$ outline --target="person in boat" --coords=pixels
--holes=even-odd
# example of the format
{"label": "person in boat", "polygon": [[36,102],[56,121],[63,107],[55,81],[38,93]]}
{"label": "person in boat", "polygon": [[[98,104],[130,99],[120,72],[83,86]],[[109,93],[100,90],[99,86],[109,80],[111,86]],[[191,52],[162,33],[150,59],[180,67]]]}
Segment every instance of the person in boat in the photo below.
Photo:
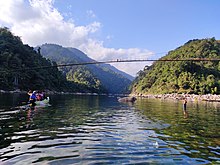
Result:
{"label": "person in boat", "polygon": [[45,99],[46,99],[45,94],[43,91],[40,91],[39,93],[41,100],[41,101]]}
{"label": "person in boat", "polygon": [[36,95],[37,99],[37,101],[41,101],[45,99],[46,99],[44,92],[40,91],[38,91]]}
{"label": "person in boat", "polygon": [[29,91],[28,94],[30,97],[29,98],[29,102],[33,105],[34,105],[37,99],[36,92],[36,91],[31,92],[33,91]]}
{"label": "person in boat", "polygon": [[41,95],[40,97],[39,92],[37,92],[36,95],[36,101],[40,101],[41,99]]}
{"label": "person in boat", "polygon": [[36,94],[36,100],[38,101],[42,101],[43,99],[42,95],[40,91],[39,90]]}

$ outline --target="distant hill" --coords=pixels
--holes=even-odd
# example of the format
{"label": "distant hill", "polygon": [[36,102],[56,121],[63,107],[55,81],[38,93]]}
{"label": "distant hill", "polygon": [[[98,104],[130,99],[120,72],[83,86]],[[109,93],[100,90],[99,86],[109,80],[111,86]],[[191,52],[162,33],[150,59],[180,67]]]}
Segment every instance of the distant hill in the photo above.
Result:
{"label": "distant hill", "polygon": [[[132,77],[127,74],[122,72],[118,70],[112,66],[107,64],[97,65],[92,64],[92,65],[71,66],[65,67],[60,68],[60,69],[66,76],[67,80],[73,82],[81,84],[101,90],[104,92],[111,93],[123,93],[128,91],[128,88],[131,83],[131,81]],[[82,63],[85,62],[93,62],[95,61],[79,50],[74,48],[65,48],[61,46],[53,44],[45,44],[41,46],[40,47],[40,51],[43,56],[47,58],[60,64]]]}
{"label": "distant hill", "polygon": [[[76,57],[80,59],[81,62],[91,62],[96,61],[90,58],[85,54],[81,51],[75,48],[68,48],[69,50],[73,52]],[[119,74],[128,79],[132,81],[134,80],[134,77],[120,70],[119,70],[111,65],[109,64],[99,64],[99,66],[103,67],[107,69],[107,68],[112,71],[113,71],[118,74]]]}
{"label": "distant hill", "polygon": [[[199,62],[191,61],[174,61],[166,62],[156,61],[149,67],[139,72],[139,76],[135,80],[132,85],[132,93],[139,94],[152,94],[175,93],[183,93],[206,94],[210,93],[213,94],[220,94],[220,65],[219,61],[203,61]],[[212,39],[191,40],[186,43],[182,46],[170,52],[165,56],[160,59],[172,59],[197,58],[220,58],[220,41],[210,38]]]}

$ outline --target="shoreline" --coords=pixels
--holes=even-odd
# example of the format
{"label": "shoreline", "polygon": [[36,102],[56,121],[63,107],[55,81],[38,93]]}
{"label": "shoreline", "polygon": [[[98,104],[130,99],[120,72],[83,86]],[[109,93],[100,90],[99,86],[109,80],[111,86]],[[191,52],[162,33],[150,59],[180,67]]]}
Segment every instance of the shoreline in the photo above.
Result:
{"label": "shoreline", "polygon": [[[68,95],[66,94],[79,95],[86,95],[103,96],[128,96],[142,98],[148,98],[163,99],[180,100],[187,99],[187,101],[191,101],[194,102],[198,101],[215,102],[220,102],[220,95],[212,94],[199,95],[195,94],[179,94],[175,93],[169,94],[107,94],[103,93],[103,94],[94,93],[90,93],[72,92],[59,92],[55,91],[45,90],[45,93],[50,95],[57,94]],[[11,94],[25,94],[28,92],[26,91],[16,90],[10,91],[0,90],[0,94],[8,93]]]}
{"label": "shoreline", "polygon": [[215,102],[220,102],[220,95],[212,94],[199,95],[193,94],[181,94],[174,93],[170,94],[143,94],[139,95],[131,94],[130,96],[145,98],[152,98],[161,99],[165,99],[180,100],[187,99],[187,101],[191,101],[194,102],[198,101]]}
{"label": "shoreline", "polygon": [[[52,95],[54,94],[69,95],[67,94],[72,95],[86,95],[101,96],[129,96],[129,94],[113,94],[109,93],[111,94],[102,93],[98,94],[100,93],[94,93],[84,92],[86,93],[80,92],[62,92],[62,91],[60,92],[56,91],[44,90],[46,94]],[[0,94],[27,94],[28,91],[14,90],[10,91],[0,90]]]}

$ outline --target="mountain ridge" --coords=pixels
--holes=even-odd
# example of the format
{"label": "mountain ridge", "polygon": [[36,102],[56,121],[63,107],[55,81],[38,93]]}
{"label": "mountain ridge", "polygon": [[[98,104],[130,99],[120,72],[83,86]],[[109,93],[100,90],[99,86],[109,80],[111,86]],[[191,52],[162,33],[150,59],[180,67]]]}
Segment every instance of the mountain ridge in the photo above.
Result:
{"label": "mountain ridge", "polygon": [[[59,69],[66,75],[66,76],[69,81],[71,81],[81,83],[86,85],[95,87],[95,88],[99,89],[99,88],[110,93],[123,93],[127,91],[130,84],[131,84],[131,80],[130,80],[123,75],[125,74],[120,74],[120,70],[116,72],[111,69],[110,65],[106,64],[93,64],[91,65],[75,66],[63,67]],[[48,58],[53,61],[57,62],[59,64],[84,63],[87,62],[94,62],[96,61],[90,58],[86,55],[86,54],[79,50],[75,48],[64,47],[60,45],[53,44],[49,44],[47,43],[35,48],[37,49],[40,47],[41,54],[46,58]]]}

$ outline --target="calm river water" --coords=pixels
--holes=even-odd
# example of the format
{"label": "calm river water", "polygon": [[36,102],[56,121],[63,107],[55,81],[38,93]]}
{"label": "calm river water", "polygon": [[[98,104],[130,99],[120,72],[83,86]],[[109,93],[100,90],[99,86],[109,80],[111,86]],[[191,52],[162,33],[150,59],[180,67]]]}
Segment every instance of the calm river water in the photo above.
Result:
{"label": "calm river water", "polygon": [[188,103],[187,108],[188,114],[184,114],[182,110],[182,103],[178,101],[149,99],[139,99],[132,105],[117,102],[117,97],[97,96],[52,95],[50,102],[51,106],[43,107],[35,107],[35,109],[22,109],[15,107],[22,104],[29,99],[25,96],[8,94],[0,94],[0,164],[12,165],[41,164],[119,164],[181,164],[185,165],[202,164],[220,164],[220,103]]}

